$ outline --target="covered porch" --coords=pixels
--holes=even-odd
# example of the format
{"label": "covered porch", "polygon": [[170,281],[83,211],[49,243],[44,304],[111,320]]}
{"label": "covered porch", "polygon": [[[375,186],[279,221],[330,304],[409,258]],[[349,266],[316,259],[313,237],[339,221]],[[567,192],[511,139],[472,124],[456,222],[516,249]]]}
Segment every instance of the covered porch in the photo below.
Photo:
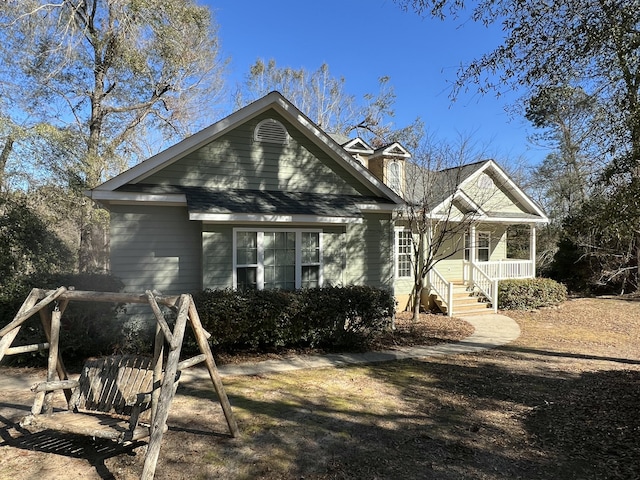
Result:
{"label": "covered porch", "polygon": [[[439,309],[449,316],[493,312],[497,312],[498,298],[498,284],[499,280],[534,278],[536,274],[536,223],[514,225],[491,225],[485,224],[471,225],[464,237],[464,247],[460,255],[456,255],[434,267],[428,277],[428,295],[431,302],[435,302]],[[510,227],[514,230],[517,236],[509,240]],[[515,240],[517,248],[510,247],[509,242]]]}

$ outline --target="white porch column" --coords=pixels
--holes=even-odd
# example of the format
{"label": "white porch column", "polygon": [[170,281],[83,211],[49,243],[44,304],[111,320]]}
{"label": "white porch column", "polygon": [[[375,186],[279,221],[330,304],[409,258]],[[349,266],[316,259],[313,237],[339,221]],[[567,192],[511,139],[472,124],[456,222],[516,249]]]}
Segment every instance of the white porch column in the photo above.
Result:
{"label": "white porch column", "polygon": [[470,225],[469,234],[469,255],[470,269],[469,275],[470,283],[473,287],[474,283],[474,269],[476,261],[476,229],[475,225]]}
{"label": "white porch column", "polygon": [[530,224],[530,245],[529,243],[530,250],[530,259],[532,271],[532,277],[535,278],[536,276],[536,229],[535,224]]}

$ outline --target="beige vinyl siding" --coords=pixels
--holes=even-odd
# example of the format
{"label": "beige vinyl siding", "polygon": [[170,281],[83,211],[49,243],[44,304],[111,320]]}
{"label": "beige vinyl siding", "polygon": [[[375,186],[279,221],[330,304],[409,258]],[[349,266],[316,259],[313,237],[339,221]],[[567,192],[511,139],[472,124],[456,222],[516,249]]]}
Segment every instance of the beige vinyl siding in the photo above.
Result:
{"label": "beige vinyl siding", "polygon": [[201,289],[201,241],[200,222],[189,222],[186,207],[152,207],[112,205],[111,211],[110,249],[111,253],[111,272],[125,283],[127,292],[143,292],[148,289],[155,289],[165,294],[189,293]]}
{"label": "beige vinyl siding", "polygon": [[345,284],[367,285],[392,290],[394,279],[394,225],[389,215],[375,214],[365,214],[363,224],[348,225],[346,239],[346,262],[347,268],[345,272]]}
{"label": "beige vinyl siding", "polygon": [[493,214],[501,213],[518,214],[527,213],[519,206],[517,201],[511,196],[506,188],[494,184],[493,188],[479,188],[476,182],[471,182],[464,186],[464,192],[478,205],[484,210]]}
{"label": "beige vinyl siding", "polygon": [[507,250],[506,231],[507,227],[504,225],[490,225],[491,237],[491,245],[492,249],[491,252],[490,261],[507,260]]}
{"label": "beige vinyl siding", "polygon": [[203,259],[203,288],[218,289],[233,288],[233,227],[229,225],[207,225],[206,223],[203,227],[202,239]]}
{"label": "beige vinyl siding", "polygon": [[[225,189],[229,188],[242,189],[323,193],[354,195],[360,193],[370,195],[360,183],[310,141],[272,111],[269,115],[262,115],[253,119],[141,181],[143,183],[203,186],[218,189]],[[291,137],[289,145],[282,145],[253,141],[253,130],[261,120],[271,117],[277,119],[285,125]]]}

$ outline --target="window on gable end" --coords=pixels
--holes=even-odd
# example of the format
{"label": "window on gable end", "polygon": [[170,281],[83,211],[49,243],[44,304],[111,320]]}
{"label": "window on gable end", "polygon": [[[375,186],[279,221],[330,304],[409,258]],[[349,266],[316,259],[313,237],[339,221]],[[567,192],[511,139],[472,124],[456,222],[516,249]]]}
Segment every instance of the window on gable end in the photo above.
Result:
{"label": "window on gable end", "polygon": [[398,194],[401,195],[402,185],[401,167],[398,161],[393,161],[388,164],[388,186]]}
{"label": "window on gable end", "polygon": [[258,142],[278,144],[281,145],[287,145],[289,142],[289,136],[286,129],[282,123],[274,119],[265,119],[258,123],[254,131],[254,141]]}

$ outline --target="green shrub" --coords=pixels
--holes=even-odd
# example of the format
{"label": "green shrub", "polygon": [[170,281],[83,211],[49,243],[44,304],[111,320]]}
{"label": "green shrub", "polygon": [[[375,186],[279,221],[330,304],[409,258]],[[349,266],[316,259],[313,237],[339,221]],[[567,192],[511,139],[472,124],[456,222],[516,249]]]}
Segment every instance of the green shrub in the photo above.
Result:
{"label": "green shrub", "polygon": [[564,285],[553,280],[544,278],[537,278],[533,279],[525,279],[503,280],[499,282],[498,291],[498,308],[506,310],[528,310],[557,305],[566,300],[567,290]]}
{"label": "green shrub", "polygon": [[364,348],[372,338],[389,326],[395,303],[392,294],[384,290],[361,286],[308,289],[296,291],[268,290],[256,291],[206,290],[193,296],[203,325],[212,335],[210,341],[219,350],[226,351],[249,350],[268,351],[284,347],[320,347],[328,349],[353,349]]}

